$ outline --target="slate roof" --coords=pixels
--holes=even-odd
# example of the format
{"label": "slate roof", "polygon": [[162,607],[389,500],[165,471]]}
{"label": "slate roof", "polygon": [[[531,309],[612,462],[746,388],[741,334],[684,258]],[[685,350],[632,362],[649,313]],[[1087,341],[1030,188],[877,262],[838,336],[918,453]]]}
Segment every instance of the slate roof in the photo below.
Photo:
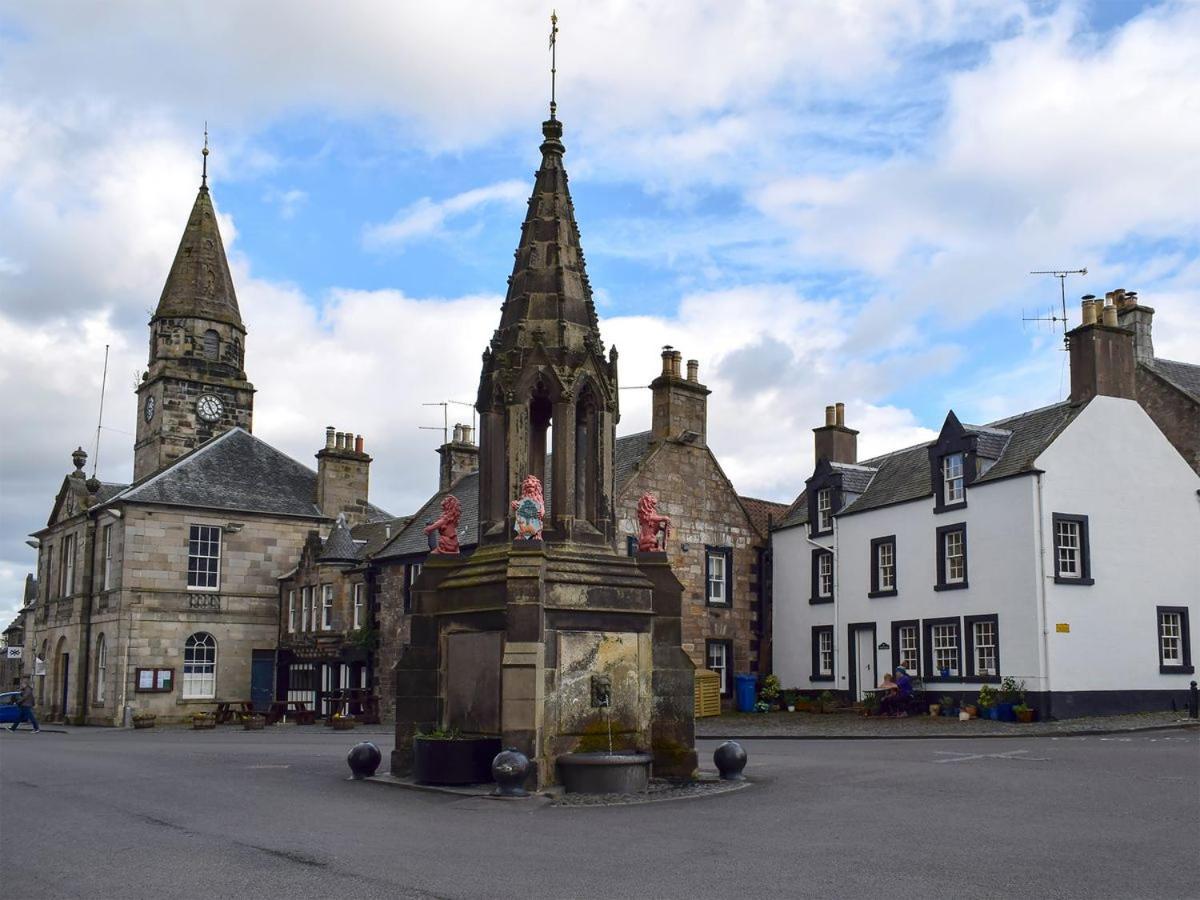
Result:
{"label": "slate roof", "polygon": [[617,438],[614,444],[614,479],[618,494],[621,487],[635,472],[639,463],[646,455],[650,447],[651,431],[645,431]]}
{"label": "slate roof", "polygon": [[1182,362],[1163,359],[1155,357],[1152,361],[1141,364],[1176,388],[1189,395],[1194,400],[1200,403],[1200,365],[1191,364]]}
{"label": "slate roof", "polygon": [[738,498],[750,518],[752,525],[758,530],[761,535],[767,535],[769,530],[768,523],[778,523],[786,514],[789,509],[787,504],[742,496]]}
{"label": "slate roof", "polygon": [[[317,473],[242,429],[234,427],[177,460],[169,466],[116,494],[109,500],[206,508],[312,518],[325,518],[315,502]],[[371,504],[368,516],[373,522],[388,515]]]}
{"label": "slate roof", "polygon": [[413,520],[413,516],[404,516],[400,517],[391,517],[354,526],[351,529],[352,536],[359,547],[359,558],[364,559],[373,555],[381,549],[389,541],[396,536]]}
{"label": "slate roof", "polygon": [[335,523],[323,544],[317,561],[321,563],[354,562],[360,557],[361,544],[357,544],[347,524],[344,515],[339,514]]}
{"label": "slate roof", "polygon": [[[963,425],[964,429],[979,434],[980,456],[999,451],[994,464],[974,483],[978,484],[1033,471],[1036,459],[1083,408],[1062,402],[990,423],[986,426]],[[835,466],[848,473],[850,468],[864,468],[877,470],[865,491],[838,514],[852,514],[932,495],[929,458],[929,448],[933,442],[927,442],[864,461],[857,467]],[[808,522],[807,500],[803,491],[778,527],[784,528]],[[848,485],[846,491],[854,492]]]}
{"label": "slate roof", "polygon": [[853,465],[841,463],[831,463],[831,467],[836,471],[842,474],[842,488],[845,493],[861,494],[868,488],[878,469],[862,465]]}
{"label": "slate roof", "polygon": [[1011,431],[984,426],[964,425],[964,430],[977,436],[976,449],[977,456],[992,460],[1000,459],[1011,435]]}

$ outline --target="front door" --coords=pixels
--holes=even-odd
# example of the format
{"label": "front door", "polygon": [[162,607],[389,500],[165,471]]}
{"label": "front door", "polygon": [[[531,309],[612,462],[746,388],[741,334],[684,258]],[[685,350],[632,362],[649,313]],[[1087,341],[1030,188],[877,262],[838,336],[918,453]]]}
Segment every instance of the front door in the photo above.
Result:
{"label": "front door", "polygon": [[274,651],[268,650],[252,650],[251,699],[256,712],[265,712],[269,709],[273,699],[274,663]]}
{"label": "front door", "polygon": [[853,643],[855,663],[855,700],[864,699],[865,691],[876,687],[875,659],[875,648],[874,643],[875,633],[873,625],[855,627]]}

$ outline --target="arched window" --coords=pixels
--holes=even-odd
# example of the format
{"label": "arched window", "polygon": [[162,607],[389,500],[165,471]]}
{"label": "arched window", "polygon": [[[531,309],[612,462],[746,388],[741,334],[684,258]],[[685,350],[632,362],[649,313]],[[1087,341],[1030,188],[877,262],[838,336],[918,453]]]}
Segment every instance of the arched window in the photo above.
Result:
{"label": "arched window", "polygon": [[107,668],[107,648],[105,634],[100,634],[97,639],[96,648],[95,698],[97,704],[103,703],[105,699]]}
{"label": "arched window", "polygon": [[206,699],[215,697],[216,642],[210,633],[198,632],[191,635],[186,639],[185,646],[182,688],[182,698],[187,699]]}
{"label": "arched window", "polygon": [[219,351],[219,336],[217,331],[210,329],[205,332],[203,338],[203,348],[204,356],[209,359],[217,359]]}

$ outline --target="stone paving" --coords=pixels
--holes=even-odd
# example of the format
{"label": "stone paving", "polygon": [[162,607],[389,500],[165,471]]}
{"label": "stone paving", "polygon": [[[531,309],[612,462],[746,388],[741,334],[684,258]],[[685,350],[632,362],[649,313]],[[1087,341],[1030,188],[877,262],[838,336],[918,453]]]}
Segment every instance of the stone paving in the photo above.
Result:
{"label": "stone paving", "polygon": [[975,719],[963,722],[955,718],[921,716],[900,718],[878,717],[863,718],[855,712],[834,712],[828,714],[774,712],[762,714],[731,713],[696,720],[696,738],[753,738],[844,739],[1055,736],[1078,734],[1098,734],[1175,727],[1200,727],[1200,720],[1186,718],[1186,713],[1157,712],[1098,717],[1085,717],[1024,724]]}
{"label": "stone paving", "polygon": [[704,797],[727,793],[749,787],[751,782],[747,780],[735,781],[724,781],[712,776],[702,776],[700,780],[689,783],[680,783],[659,779],[651,779],[647,791],[643,793],[613,794],[577,794],[557,793],[551,805],[559,807],[614,806],[629,805]]}

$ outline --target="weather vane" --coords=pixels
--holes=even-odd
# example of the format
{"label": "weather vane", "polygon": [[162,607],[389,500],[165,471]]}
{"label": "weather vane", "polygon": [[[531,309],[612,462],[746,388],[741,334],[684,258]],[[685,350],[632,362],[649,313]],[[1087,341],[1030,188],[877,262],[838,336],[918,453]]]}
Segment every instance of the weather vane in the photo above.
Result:
{"label": "weather vane", "polygon": [[556,103],[555,99],[556,81],[556,36],[558,31],[556,11],[552,10],[551,19],[551,31],[549,37],[549,48],[552,55],[551,78],[550,120],[554,120],[556,116]]}
{"label": "weather vane", "polygon": [[202,188],[207,188],[207,158],[209,154],[207,123],[205,120],[204,127],[204,143],[202,151]]}
{"label": "weather vane", "polygon": [[1029,317],[1023,317],[1022,321],[1045,322],[1056,323],[1061,322],[1064,330],[1064,350],[1069,348],[1069,339],[1066,334],[1068,327],[1068,322],[1065,298],[1065,278],[1069,275],[1078,275],[1085,276],[1089,273],[1085,267],[1077,270],[1034,270],[1028,274],[1045,274],[1054,276],[1060,280],[1061,306],[1061,316],[1054,315]]}

